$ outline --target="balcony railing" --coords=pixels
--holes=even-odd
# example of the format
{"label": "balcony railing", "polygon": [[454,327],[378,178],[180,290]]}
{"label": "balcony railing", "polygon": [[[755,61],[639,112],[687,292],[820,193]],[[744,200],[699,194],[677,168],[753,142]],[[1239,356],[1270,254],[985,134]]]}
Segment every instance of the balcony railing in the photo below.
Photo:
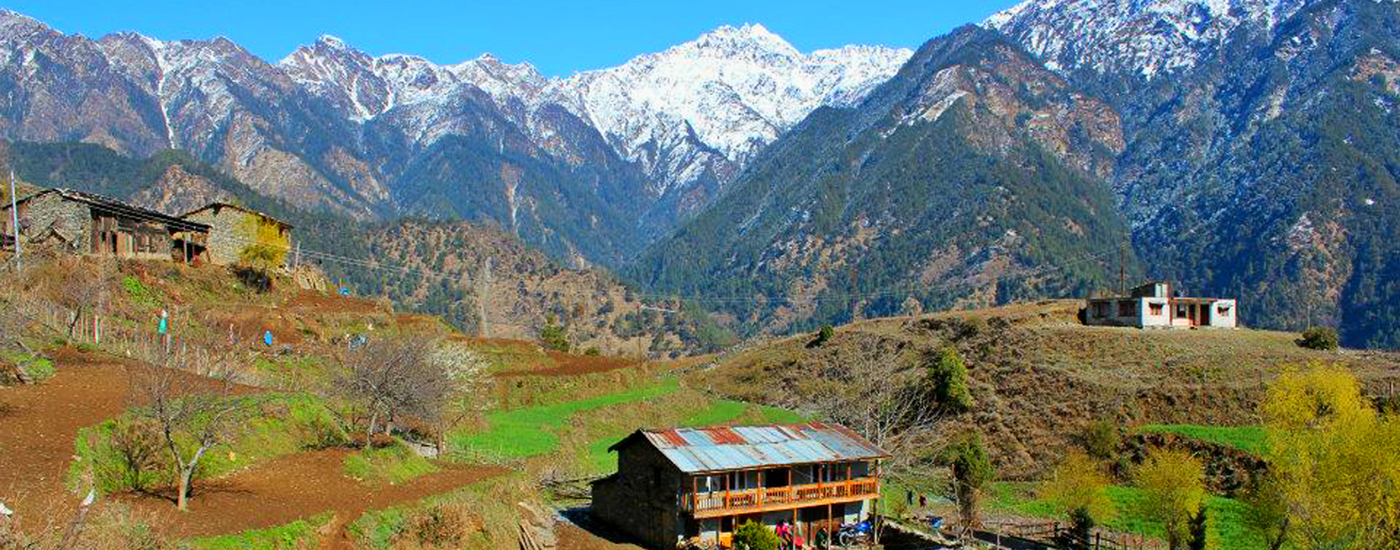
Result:
{"label": "balcony railing", "polygon": [[855,501],[879,496],[879,480],[874,478],[862,478],[851,480],[781,487],[711,492],[685,495],[684,508],[699,517],[757,512],[761,511],[827,503]]}

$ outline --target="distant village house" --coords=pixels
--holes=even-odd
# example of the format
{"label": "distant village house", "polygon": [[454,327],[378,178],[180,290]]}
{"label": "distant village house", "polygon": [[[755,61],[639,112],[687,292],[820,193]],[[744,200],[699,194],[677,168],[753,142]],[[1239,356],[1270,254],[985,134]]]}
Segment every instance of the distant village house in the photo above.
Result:
{"label": "distant village house", "polygon": [[[210,226],[205,224],[130,205],[94,194],[64,189],[47,189],[19,199],[16,204],[18,212],[20,245],[57,246],[71,252],[109,256],[126,259],[167,260],[188,263],[206,261]],[[3,206],[3,226],[6,246],[12,249],[16,229],[13,225],[11,208],[8,204]]]}
{"label": "distant village house", "polygon": [[592,515],[656,549],[669,550],[686,541],[729,547],[736,527],[752,520],[772,528],[785,520],[796,526],[796,534],[811,542],[820,529],[831,535],[841,524],[869,519],[880,493],[880,465],[889,455],[849,429],[835,424],[810,424],[651,430],[639,430],[608,448],[618,453],[618,472],[593,483]]}
{"label": "distant village house", "polygon": [[219,265],[231,265],[239,262],[242,252],[251,245],[260,244],[272,248],[284,257],[291,247],[291,225],[267,215],[241,206],[225,203],[213,203],[185,214],[181,218],[210,226],[209,252],[212,263]]}
{"label": "distant village house", "polygon": [[1170,283],[1162,282],[1151,282],[1132,289],[1130,296],[1095,298],[1088,299],[1084,314],[1084,322],[1090,325],[1125,326],[1143,328],[1237,328],[1237,308],[1235,299],[1178,296],[1179,292],[1174,292]]}

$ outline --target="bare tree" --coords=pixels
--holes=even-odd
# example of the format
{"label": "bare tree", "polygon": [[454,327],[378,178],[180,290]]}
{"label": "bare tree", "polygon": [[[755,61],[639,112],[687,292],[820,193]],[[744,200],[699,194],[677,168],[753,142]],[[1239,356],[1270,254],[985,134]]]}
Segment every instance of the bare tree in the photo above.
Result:
{"label": "bare tree", "polygon": [[891,467],[907,466],[914,460],[914,447],[930,434],[935,423],[940,417],[939,408],[927,402],[923,389],[905,371],[910,370],[911,361],[883,350],[860,349],[855,346],[844,346],[837,352],[835,366],[823,375],[834,380],[835,386],[817,396],[815,406],[820,416],[849,427],[892,455]]}
{"label": "bare tree", "polygon": [[337,377],[337,387],[345,396],[363,407],[367,416],[365,449],[370,448],[381,418],[385,419],[385,433],[391,432],[393,419],[396,415],[412,415],[430,421],[439,418],[453,390],[454,382],[440,362],[430,360],[430,355],[435,346],[406,340],[380,340],[348,353]]}
{"label": "bare tree", "polygon": [[177,488],[177,508],[186,510],[193,479],[205,454],[213,447],[232,438],[237,431],[241,417],[258,403],[253,397],[233,395],[235,387],[224,373],[212,372],[206,377],[200,377],[171,368],[144,366],[128,367],[132,395],[139,399],[138,413],[153,422],[173,466]]}
{"label": "bare tree", "polygon": [[68,339],[73,339],[76,334],[77,324],[84,311],[94,311],[106,305],[109,290],[116,278],[116,271],[110,259],[96,258],[82,269],[65,269],[58,293],[58,301],[72,311],[68,328]]}

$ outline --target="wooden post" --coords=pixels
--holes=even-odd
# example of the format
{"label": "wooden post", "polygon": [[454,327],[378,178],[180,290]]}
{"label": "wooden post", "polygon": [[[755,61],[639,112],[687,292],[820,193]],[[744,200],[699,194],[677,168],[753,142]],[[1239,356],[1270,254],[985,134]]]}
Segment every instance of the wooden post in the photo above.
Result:
{"label": "wooden post", "polygon": [[692,507],[691,505],[692,512],[698,511],[698,476],[692,476]]}

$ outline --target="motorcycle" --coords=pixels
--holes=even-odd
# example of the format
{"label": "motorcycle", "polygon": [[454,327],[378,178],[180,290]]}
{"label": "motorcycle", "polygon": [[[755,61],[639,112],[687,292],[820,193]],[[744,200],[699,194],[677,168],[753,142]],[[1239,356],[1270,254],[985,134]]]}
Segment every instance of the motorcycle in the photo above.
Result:
{"label": "motorcycle", "polygon": [[859,523],[847,524],[843,524],[839,529],[837,535],[837,540],[841,547],[849,547],[857,543],[864,543],[869,541],[873,536],[874,527],[868,519]]}

